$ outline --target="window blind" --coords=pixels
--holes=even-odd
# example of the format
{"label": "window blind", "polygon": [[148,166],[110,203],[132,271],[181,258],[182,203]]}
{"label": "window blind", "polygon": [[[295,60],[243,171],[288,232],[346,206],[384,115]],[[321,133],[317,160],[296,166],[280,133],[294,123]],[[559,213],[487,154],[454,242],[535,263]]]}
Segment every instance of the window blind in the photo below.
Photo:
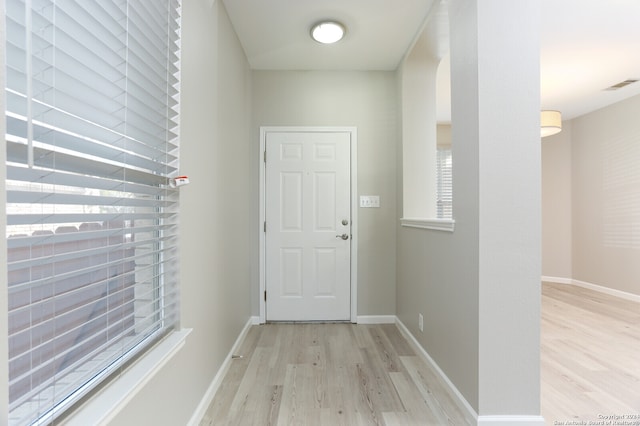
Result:
{"label": "window blind", "polygon": [[437,219],[453,219],[452,208],[453,189],[452,170],[452,151],[449,149],[438,149],[436,158],[437,182]]}
{"label": "window blind", "polygon": [[6,0],[6,103],[8,292],[10,424],[48,423],[99,383],[177,324],[178,314],[177,271],[177,228],[178,192],[167,183],[177,174],[178,152],[179,0]]}

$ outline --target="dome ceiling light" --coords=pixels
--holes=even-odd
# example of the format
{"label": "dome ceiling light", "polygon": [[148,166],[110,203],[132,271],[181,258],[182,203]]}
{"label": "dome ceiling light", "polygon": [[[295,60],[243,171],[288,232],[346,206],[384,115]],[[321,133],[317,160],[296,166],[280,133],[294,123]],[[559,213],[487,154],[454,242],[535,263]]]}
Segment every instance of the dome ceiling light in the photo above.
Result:
{"label": "dome ceiling light", "polygon": [[335,43],[339,41],[344,37],[345,31],[345,27],[340,23],[336,21],[323,21],[314,25],[311,29],[311,35],[314,40],[320,43],[326,44],[330,44]]}

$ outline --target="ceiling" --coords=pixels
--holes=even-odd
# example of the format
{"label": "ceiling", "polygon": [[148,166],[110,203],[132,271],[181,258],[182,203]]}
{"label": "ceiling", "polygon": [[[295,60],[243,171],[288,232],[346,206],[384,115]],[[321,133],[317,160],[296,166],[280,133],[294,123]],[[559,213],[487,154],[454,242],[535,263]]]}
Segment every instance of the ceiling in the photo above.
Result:
{"label": "ceiling", "polygon": [[[394,70],[421,31],[431,10],[446,4],[444,0],[224,0],[225,6],[252,68],[262,70]],[[640,0],[540,0],[542,8],[541,21],[541,109],[560,109],[564,119],[571,119],[640,93],[640,81],[616,91],[603,90],[629,78],[640,79]],[[311,24],[326,18],[337,20],[346,25],[347,33],[344,39],[335,45],[322,45],[312,40],[309,35]],[[438,121],[448,121],[448,96],[439,97]],[[432,35],[446,41],[448,36],[446,26],[439,25],[435,28],[426,28]],[[438,83],[442,93],[448,93],[448,72],[442,72]]]}
{"label": "ceiling", "polygon": [[[256,69],[297,70],[391,70],[395,69],[424,21],[433,0],[224,0],[225,6],[252,68]],[[310,29],[313,24],[328,18],[342,22],[347,28],[346,38],[334,45],[321,45],[310,38]]]}

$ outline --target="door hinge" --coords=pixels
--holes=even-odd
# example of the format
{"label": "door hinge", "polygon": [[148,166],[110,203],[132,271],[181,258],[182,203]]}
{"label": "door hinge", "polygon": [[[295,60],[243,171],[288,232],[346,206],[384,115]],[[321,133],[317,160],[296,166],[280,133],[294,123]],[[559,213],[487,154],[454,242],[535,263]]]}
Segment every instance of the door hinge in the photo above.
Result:
{"label": "door hinge", "polygon": [[263,232],[267,233],[266,232],[266,220],[263,225]]}
{"label": "door hinge", "polygon": [[263,156],[263,160],[265,164],[267,160],[267,151],[265,149]]}
{"label": "door hinge", "polygon": [[266,303],[267,299],[267,292],[265,289],[264,294],[264,300]]}

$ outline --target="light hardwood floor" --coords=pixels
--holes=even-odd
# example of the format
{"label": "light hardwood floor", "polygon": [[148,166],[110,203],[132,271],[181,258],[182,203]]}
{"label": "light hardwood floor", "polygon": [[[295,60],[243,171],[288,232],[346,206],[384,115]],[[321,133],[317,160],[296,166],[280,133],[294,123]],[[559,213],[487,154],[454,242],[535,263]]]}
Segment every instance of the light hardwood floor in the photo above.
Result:
{"label": "light hardwood floor", "polygon": [[[200,425],[439,425],[462,425],[471,424],[447,393],[444,384],[413,350],[394,325],[310,324],[271,324],[252,327],[239,352],[245,357],[234,361]],[[640,304],[573,286],[543,283],[541,330],[541,409],[547,425],[598,420],[600,416],[640,416]]]}
{"label": "light hardwood floor", "polygon": [[570,285],[543,283],[542,300],[541,346],[541,409],[547,425],[552,425],[556,422],[584,422],[604,420],[598,416],[628,416],[631,425],[640,425],[640,303],[630,301]]}
{"label": "light hardwood floor", "polygon": [[252,327],[240,351],[244,358],[234,360],[231,367],[200,425],[331,425],[452,425],[460,426],[471,424],[444,390],[444,385],[429,367],[416,354],[394,325],[310,324],[270,324]]}

